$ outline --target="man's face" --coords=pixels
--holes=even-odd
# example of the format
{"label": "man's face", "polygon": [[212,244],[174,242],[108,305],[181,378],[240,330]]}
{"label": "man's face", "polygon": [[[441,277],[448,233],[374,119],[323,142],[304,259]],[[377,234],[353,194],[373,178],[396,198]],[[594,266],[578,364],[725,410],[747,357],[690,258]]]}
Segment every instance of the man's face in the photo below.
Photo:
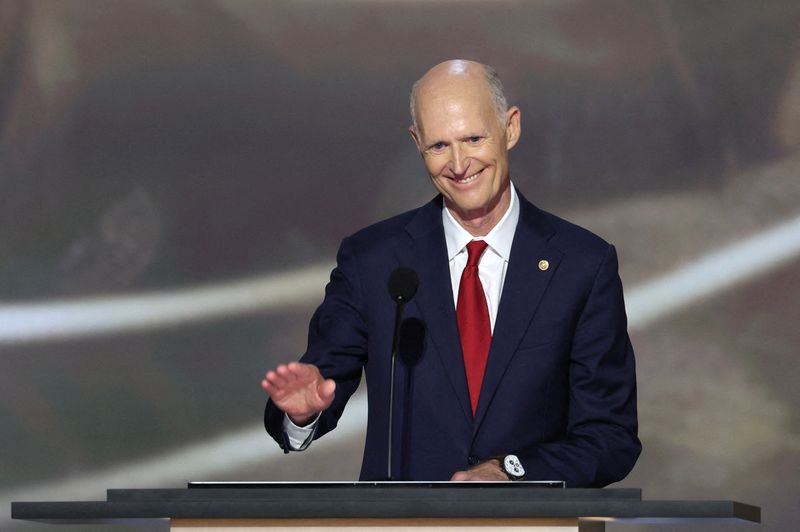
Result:
{"label": "man's face", "polygon": [[417,118],[419,131],[411,131],[434,185],[443,195],[447,206],[462,225],[479,225],[491,229],[503,215],[510,201],[508,150],[515,145],[519,135],[519,110],[513,106],[507,113],[505,123],[500,122],[488,85],[482,76],[469,78],[462,76],[454,80],[448,79],[421,87],[417,97]]}

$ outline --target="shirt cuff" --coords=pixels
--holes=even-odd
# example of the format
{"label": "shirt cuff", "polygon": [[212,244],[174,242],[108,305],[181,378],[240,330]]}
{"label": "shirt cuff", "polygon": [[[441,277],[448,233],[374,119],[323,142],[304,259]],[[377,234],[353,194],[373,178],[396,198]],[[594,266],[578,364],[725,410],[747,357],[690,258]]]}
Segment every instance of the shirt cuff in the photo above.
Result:
{"label": "shirt cuff", "polygon": [[298,426],[292,422],[288,415],[285,414],[284,417],[282,427],[291,450],[296,451],[301,451],[306,449],[310,444],[316,431],[318,421],[320,416],[319,414],[307,425],[302,427]]}

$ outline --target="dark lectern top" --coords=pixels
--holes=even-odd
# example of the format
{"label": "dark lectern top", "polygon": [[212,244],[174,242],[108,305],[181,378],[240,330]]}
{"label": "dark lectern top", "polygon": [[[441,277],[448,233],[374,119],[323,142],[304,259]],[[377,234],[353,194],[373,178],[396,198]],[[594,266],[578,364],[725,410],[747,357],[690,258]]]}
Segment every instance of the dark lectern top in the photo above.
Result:
{"label": "dark lectern top", "polygon": [[356,481],[352,482],[332,481],[324,481],[310,482],[306,481],[290,482],[256,481],[194,481],[187,484],[188,489],[284,489],[288,488],[319,489],[331,488],[335,489],[350,488],[372,489],[377,488],[434,488],[441,487],[471,489],[492,486],[496,489],[504,487],[514,489],[514,486],[521,486],[545,488],[565,488],[565,481],[523,481],[510,483],[505,481],[469,482],[458,483],[449,481]]}
{"label": "dark lectern top", "polygon": [[194,485],[189,489],[108,489],[107,501],[61,502],[12,502],[12,518],[56,522],[84,522],[113,520],[178,518],[182,519],[369,518],[577,518],[589,516],[615,520],[655,522],[695,520],[740,520],[760,522],[760,508],[732,501],[642,501],[639,489],[543,489],[539,484],[521,483],[283,483],[260,487],[235,485]]}

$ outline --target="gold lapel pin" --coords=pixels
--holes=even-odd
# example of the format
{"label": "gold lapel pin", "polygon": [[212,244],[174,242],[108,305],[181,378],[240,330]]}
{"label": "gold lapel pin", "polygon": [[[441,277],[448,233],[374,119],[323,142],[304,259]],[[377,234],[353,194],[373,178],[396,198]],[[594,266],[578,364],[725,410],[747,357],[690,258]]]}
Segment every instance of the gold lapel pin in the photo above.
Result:
{"label": "gold lapel pin", "polygon": [[549,262],[548,261],[543,259],[539,261],[538,266],[541,271],[545,271],[548,270],[549,266]]}

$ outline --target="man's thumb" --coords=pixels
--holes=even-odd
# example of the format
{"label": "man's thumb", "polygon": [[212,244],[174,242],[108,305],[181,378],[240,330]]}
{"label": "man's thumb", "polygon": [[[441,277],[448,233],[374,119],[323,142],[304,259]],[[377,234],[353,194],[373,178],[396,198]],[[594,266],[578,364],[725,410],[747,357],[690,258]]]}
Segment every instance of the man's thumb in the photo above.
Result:
{"label": "man's thumb", "polygon": [[318,392],[321,398],[327,402],[332,400],[335,393],[336,384],[334,380],[330,379],[326,379],[319,385]]}

